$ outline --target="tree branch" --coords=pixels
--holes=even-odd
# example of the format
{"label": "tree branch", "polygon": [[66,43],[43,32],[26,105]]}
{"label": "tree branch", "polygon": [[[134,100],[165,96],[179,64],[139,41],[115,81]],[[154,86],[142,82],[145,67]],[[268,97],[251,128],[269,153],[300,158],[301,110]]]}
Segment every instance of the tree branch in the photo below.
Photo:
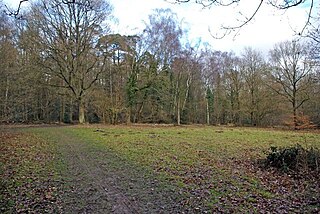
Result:
{"label": "tree branch", "polygon": [[5,13],[9,16],[11,16],[15,18],[18,18],[18,16],[21,10],[21,6],[23,2],[28,2],[28,0],[20,0],[17,10],[13,11],[6,5],[5,6],[7,10],[7,13],[5,10]]}

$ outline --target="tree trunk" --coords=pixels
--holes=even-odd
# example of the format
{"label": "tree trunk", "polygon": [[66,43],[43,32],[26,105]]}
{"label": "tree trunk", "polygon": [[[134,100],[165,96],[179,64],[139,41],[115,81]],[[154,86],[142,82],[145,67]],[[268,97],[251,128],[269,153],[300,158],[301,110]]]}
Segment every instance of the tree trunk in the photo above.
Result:
{"label": "tree trunk", "polygon": [[251,126],[254,126],[255,122],[254,124],[254,114],[252,110],[250,112],[250,116]]}
{"label": "tree trunk", "polygon": [[102,114],[102,118],[103,124],[106,124],[106,116],[104,111]]}
{"label": "tree trunk", "polygon": [[180,99],[178,99],[177,104],[177,125],[181,125],[181,121],[180,108]]}
{"label": "tree trunk", "polygon": [[3,108],[4,112],[4,118],[2,119],[8,120],[8,99],[9,95],[8,97],[9,93],[9,77],[7,77],[6,80],[6,85],[5,94],[4,109]]}
{"label": "tree trunk", "polygon": [[255,103],[254,100],[254,90],[252,86],[251,88],[251,94],[250,92],[251,96],[251,107],[250,116],[251,126],[254,126],[255,125],[254,116]]}
{"label": "tree trunk", "polygon": [[73,105],[72,98],[70,98],[69,111],[69,123],[73,123]]}
{"label": "tree trunk", "polygon": [[191,78],[189,75],[186,83],[186,90],[183,104],[182,109],[183,111],[185,108],[188,97],[189,92],[191,83]]}
{"label": "tree trunk", "polygon": [[291,103],[293,104],[293,120],[294,130],[296,130],[298,125],[297,122],[297,116],[296,109],[297,111],[295,102]]}
{"label": "tree trunk", "polygon": [[80,97],[79,99],[79,122],[80,124],[84,124],[85,122],[85,106],[83,101]]}
{"label": "tree trunk", "polygon": [[60,102],[61,106],[60,107],[60,119],[59,117],[60,121],[58,122],[62,123],[66,121],[64,121],[65,109],[65,104],[64,97],[61,97]]}
{"label": "tree trunk", "polygon": [[206,120],[207,118],[207,125],[210,125],[210,118],[209,105],[209,100],[207,97],[207,105],[206,106],[207,116]]}
{"label": "tree trunk", "polygon": [[127,112],[127,124],[131,124],[131,117],[132,111],[132,107],[130,107],[132,106],[128,107]]}

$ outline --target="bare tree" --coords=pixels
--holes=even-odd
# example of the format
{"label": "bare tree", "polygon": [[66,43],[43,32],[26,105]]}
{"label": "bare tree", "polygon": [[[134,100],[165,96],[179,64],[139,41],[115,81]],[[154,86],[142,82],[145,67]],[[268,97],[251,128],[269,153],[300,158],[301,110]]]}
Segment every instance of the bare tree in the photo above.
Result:
{"label": "bare tree", "polygon": [[245,92],[248,94],[245,104],[250,115],[250,119],[251,125],[255,125],[259,122],[260,108],[260,102],[262,98],[261,96],[262,84],[262,76],[264,65],[264,60],[261,53],[251,48],[245,48],[241,58],[241,70],[244,81]]}
{"label": "bare tree", "polygon": [[104,69],[106,62],[106,54],[98,51],[96,47],[100,36],[108,30],[107,26],[103,26],[110,15],[112,10],[110,5],[103,0],[92,0],[94,1],[84,0],[68,1],[62,0],[42,0],[32,6],[31,14],[28,18],[28,27],[33,29],[39,34],[29,39],[41,48],[42,59],[41,64],[46,69],[46,73],[49,78],[53,76],[60,78],[64,83],[63,85],[54,85],[57,87],[66,87],[77,103],[79,111],[79,123],[85,123],[85,100],[87,93],[98,79],[99,75]]}
{"label": "bare tree", "polygon": [[187,50],[183,52],[180,56],[175,59],[173,63],[174,86],[174,107],[176,110],[176,117],[177,125],[181,125],[181,115],[184,110],[185,110],[187,102],[190,92],[190,90],[194,80],[194,73],[199,70],[199,65],[197,57],[193,50],[191,49],[192,50]]}
{"label": "bare tree", "polygon": [[201,56],[203,65],[202,74],[205,84],[207,88],[207,122],[219,124],[225,123],[227,119],[227,115],[226,111],[228,110],[226,107],[227,100],[224,85],[225,87],[225,73],[227,70],[226,66],[226,62],[229,57],[229,53],[225,52],[207,50]]}
{"label": "bare tree", "polygon": [[295,129],[297,126],[297,110],[309,99],[308,88],[310,87],[310,83],[311,79],[309,74],[311,73],[312,69],[310,61],[308,59],[306,47],[299,43],[295,41],[290,42],[288,41],[275,45],[274,49],[270,51],[270,58],[272,65],[272,72],[271,70],[272,78],[276,84],[272,86],[275,91],[289,101],[291,105],[291,109],[293,117],[293,123]]}
{"label": "bare tree", "polygon": [[13,33],[14,29],[13,24],[5,14],[0,14],[0,101],[1,99],[0,106],[0,120],[6,121],[12,119],[10,115],[10,105],[9,105],[11,93],[13,89],[14,85],[12,84],[14,77],[14,66],[16,65],[17,57],[17,52],[15,48],[15,45],[13,41]]}
{"label": "bare tree", "polygon": [[156,9],[153,14],[149,16],[149,20],[146,24],[142,38],[144,40],[146,51],[147,51],[154,55],[158,63],[160,70],[164,70],[168,68],[172,62],[175,56],[179,54],[181,47],[180,39],[182,36],[182,30],[178,23],[178,19],[176,14],[169,9]]}
{"label": "bare tree", "polygon": [[235,124],[239,124],[241,121],[240,114],[241,106],[240,97],[243,86],[242,75],[240,68],[240,59],[231,53],[225,59],[224,70],[224,74],[225,86],[226,94],[228,98],[230,106],[230,117],[229,122]]}
{"label": "bare tree", "polygon": [[320,13],[317,13],[319,14],[315,17],[313,17],[312,22],[311,21],[309,25],[308,32],[303,36],[305,37],[309,40],[310,52],[311,59],[316,61],[319,66],[320,66]]}

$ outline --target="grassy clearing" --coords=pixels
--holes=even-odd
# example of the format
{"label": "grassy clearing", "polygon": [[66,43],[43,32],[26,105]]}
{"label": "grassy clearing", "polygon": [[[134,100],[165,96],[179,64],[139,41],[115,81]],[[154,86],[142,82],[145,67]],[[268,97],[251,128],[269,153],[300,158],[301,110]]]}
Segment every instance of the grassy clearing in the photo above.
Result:
{"label": "grassy clearing", "polygon": [[[308,133],[245,128],[233,128],[198,126],[176,127],[154,126],[74,126],[70,127],[39,128],[29,129],[16,140],[6,140],[6,147],[0,149],[4,151],[2,172],[11,183],[5,183],[6,186],[14,186],[13,191],[21,183],[24,187],[28,182],[28,173],[35,173],[34,177],[40,180],[60,176],[58,172],[64,171],[64,175],[68,174],[68,170],[58,158],[51,158],[55,155],[61,156],[55,148],[58,144],[62,149],[64,144],[78,148],[77,144],[84,149],[84,155],[89,157],[93,156],[97,163],[92,163],[88,165],[105,165],[110,172],[115,173],[124,165],[121,176],[127,175],[128,185],[120,187],[125,190],[131,189],[135,191],[141,189],[139,185],[135,188],[129,187],[137,174],[135,172],[129,173],[128,168],[139,168],[142,174],[152,172],[166,187],[166,183],[174,186],[175,191],[182,197],[179,204],[191,213],[204,212],[233,212],[252,213],[267,210],[273,212],[316,212],[320,210],[320,197],[319,180],[296,179],[271,169],[267,170],[261,169],[255,164],[257,160],[266,156],[265,152],[272,146],[280,147],[294,145],[298,143],[306,147],[312,146],[320,148],[320,133]],[[6,199],[9,209],[20,209],[16,199],[10,201]],[[7,173],[9,164],[17,165],[17,172]],[[43,189],[44,195],[37,197],[44,198],[47,192]],[[139,178],[141,185],[145,181]],[[37,198],[33,193],[30,198]],[[19,156],[18,161],[15,160],[15,156]],[[64,133],[59,138],[58,133]],[[42,159],[40,154],[46,154]],[[11,158],[10,153],[16,154]],[[68,156],[66,150],[64,156]],[[4,203],[3,197],[0,203]]]}
{"label": "grassy clearing", "polygon": [[[275,210],[280,203],[289,206],[294,198],[312,194],[319,189],[313,188],[302,195],[297,192],[291,191],[292,186],[300,185],[300,191],[305,192],[305,186],[285,176],[281,176],[273,172],[263,172],[254,165],[254,161],[265,156],[265,152],[272,146],[282,147],[283,146],[294,145],[298,143],[306,147],[311,146],[320,148],[320,134],[244,128],[198,127],[177,127],[125,126],[110,126],[95,128],[78,128],[69,130],[79,137],[85,139],[95,139],[98,146],[110,149],[121,157],[152,170],[170,182],[174,182],[188,198],[183,203],[192,206],[208,206],[214,210],[228,210],[245,211],[265,208]],[[301,202],[297,207],[291,209],[302,210],[309,209],[308,202]],[[279,192],[283,185],[287,185],[285,194]],[[278,204],[273,201],[278,199]],[[274,179],[269,179],[270,175]]]}
{"label": "grassy clearing", "polygon": [[234,159],[242,160],[264,157],[264,152],[272,146],[282,147],[283,146],[294,145],[298,143],[305,146],[309,146],[320,147],[320,135],[311,133],[288,132],[242,128],[232,128],[200,127],[169,127],[156,128],[145,126],[138,127],[114,126],[116,127],[94,128],[84,128],[71,129],[74,133],[83,138],[94,138],[102,145],[106,146],[111,149],[127,158],[138,162],[144,165],[155,166],[160,160],[163,166],[169,164],[179,168],[185,165],[196,164],[207,160],[221,162],[227,162]]}

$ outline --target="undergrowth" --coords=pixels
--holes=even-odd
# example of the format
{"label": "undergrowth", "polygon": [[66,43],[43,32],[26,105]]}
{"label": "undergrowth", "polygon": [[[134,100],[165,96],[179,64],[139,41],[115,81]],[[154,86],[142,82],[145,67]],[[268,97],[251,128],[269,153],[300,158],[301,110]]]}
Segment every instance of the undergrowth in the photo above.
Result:
{"label": "undergrowth", "polygon": [[265,167],[274,167],[286,172],[292,171],[299,172],[303,172],[312,171],[319,172],[320,168],[319,169],[320,159],[320,149],[312,147],[305,148],[299,144],[297,144],[294,146],[280,147],[272,146],[267,154],[265,162]]}

